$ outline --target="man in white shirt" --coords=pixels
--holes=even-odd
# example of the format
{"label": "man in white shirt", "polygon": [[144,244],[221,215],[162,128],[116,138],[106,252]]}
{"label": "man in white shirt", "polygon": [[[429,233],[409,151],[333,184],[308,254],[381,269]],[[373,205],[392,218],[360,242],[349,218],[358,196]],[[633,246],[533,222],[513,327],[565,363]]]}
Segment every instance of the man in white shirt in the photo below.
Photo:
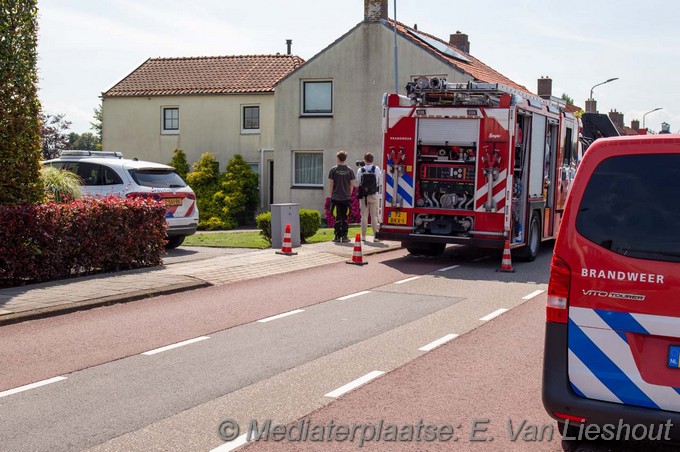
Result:
{"label": "man in white shirt", "polygon": [[[357,171],[357,179],[359,186],[359,199],[361,218],[361,237],[362,241],[366,241],[366,234],[369,214],[374,237],[378,229],[378,208],[380,200],[380,191],[381,171],[379,167],[373,165],[374,158],[372,153],[368,152],[364,154],[364,165]],[[374,242],[380,241],[374,238]]]}

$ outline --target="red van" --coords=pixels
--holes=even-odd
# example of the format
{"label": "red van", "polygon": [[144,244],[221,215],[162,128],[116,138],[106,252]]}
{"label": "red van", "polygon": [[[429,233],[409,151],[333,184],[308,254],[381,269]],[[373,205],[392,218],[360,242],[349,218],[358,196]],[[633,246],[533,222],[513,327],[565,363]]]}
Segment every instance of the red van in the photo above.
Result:
{"label": "red van", "polygon": [[548,293],[543,379],[543,403],[549,414],[556,419],[564,440],[642,440],[680,442],[680,135],[675,135],[599,138],[588,150],[577,171],[567,202],[554,249]]}

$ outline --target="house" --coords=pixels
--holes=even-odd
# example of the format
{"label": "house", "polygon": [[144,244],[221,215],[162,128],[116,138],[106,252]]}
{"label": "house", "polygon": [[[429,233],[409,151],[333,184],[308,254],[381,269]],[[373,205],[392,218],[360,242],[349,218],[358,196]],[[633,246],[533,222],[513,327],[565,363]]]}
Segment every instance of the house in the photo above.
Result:
{"label": "house", "polygon": [[273,158],[267,162],[274,170],[274,197],[269,202],[281,203],[296,202],[303,208],[322,210],[328,193],[328,169],[335,164],[336,152],[343,149],[349,153],[348,163],[352,164],[369,150],[375,154],[381,152],[382,132],[382,94],[395,91],[395,69],[394,53],[396,29],[399,92],[403,94],[406,83],[421,75],[445,77],[450,82],[478,81],[505,84],[524,91],[530,91],[485,64],[470,54],[470,45],[467,35],[457,32],[445,41],[419,30],[394,21],[387,17],[388,0],[364,0],[364,20],[312,58],[282,78],[276,85],[275,138]]}
{"label": "house", "polygon": [[287,54],[180,58],[150,58],[102,95],[103,103],[103,149],[122,152],[126,157],[165,163],[171,160],[174,149],[181,149],[186,153],[189,164],[197,161],[203,152],[212,152],[218,158],[221,172],[234,154],[241,154],[256,172],[261,174],[261,193],[270,192],[269,175],[260,168],[265,154],[271,153],[274,146],[274,86],[279,80],[305,62],[300,57],[290,54],[290,40]]}

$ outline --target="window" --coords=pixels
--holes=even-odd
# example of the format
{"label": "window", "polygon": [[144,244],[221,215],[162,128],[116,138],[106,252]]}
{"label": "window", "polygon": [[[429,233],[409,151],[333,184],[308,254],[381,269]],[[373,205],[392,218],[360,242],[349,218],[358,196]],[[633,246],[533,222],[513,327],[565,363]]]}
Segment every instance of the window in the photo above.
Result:
{"label": "window", "polygon": [[162,133],[179,133],[179,107],[162,107],[162,122],[161,129]]}
{"label": "window", "polygon": [[294,151],[293,154],[294,165],[293,170],[293,185],[298,186],[319,186],[323,187],[323,152],[308,152]]}
{"label": "window", "polygon": [[241,133],[259,133],[260,129],[260,106],[242,106],[242,122]]}
{"label": "window", "polygon": [[129,169],[128,171],[133,179],[138,185],[155,188],[182,188],[188,186],[174,170],[158,169]]}
{"label": "window", "polygon": [[332,81],[305,81],[303,84],[303,97],[302,101],[303,105],[303,115],[331,115],[333,112]]}
{"label": "window", "polygon": [[677,232],[680,227],[680,211],[674,207],[680,197],[680,155],[666,154],[634,155],[612,157],[604,161],[594,170],[583,195],[576,220],[576,228],[581,235],[598,245],[615,253],[635,258],[675,262],[680,262],[680,237]]}

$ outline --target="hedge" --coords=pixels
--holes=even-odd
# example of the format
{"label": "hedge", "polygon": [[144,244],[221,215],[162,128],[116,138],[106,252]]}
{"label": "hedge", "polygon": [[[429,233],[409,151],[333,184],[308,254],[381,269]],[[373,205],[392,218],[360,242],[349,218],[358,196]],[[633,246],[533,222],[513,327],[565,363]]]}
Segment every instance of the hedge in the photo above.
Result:
{"label": "hedge", "polygon": [[101,199],[84,199],[65,204],[50,203],[34,205],[0,205],[0,222],[3,226],[0,230],[0,286],[13,286],[98,272],[117,271],[158,265],[162,263],[161,255],[164,251],[166,224],[165,218],[166,210],[162,203],[146,199],[124,199],[109,197]]}

